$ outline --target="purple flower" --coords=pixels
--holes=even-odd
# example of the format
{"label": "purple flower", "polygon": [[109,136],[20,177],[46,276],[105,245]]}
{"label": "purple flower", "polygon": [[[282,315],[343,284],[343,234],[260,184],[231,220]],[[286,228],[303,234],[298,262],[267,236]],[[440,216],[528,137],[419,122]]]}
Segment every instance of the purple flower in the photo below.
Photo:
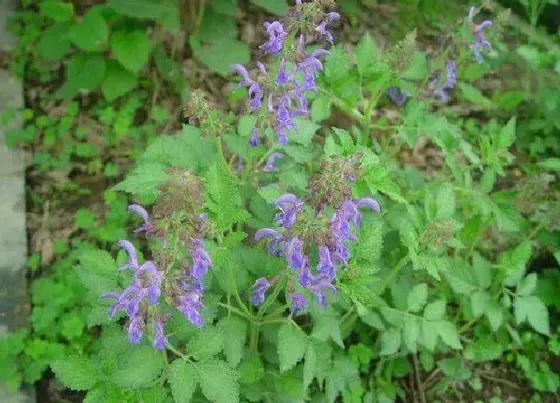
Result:
{"label": "purple flower", "polygon": [[283,57],[280,62],[279,68],[276,77],[276,83],[279,85],[286,85],[290,79],[286,70],[286,59]]}
{"label": "purple flower", "polygon": [[128,211],[136,214],[140,216],[144,222],[143,225],[137,228],[133,231],[135,234],[139,232],[145,231],[146,237],[150,237],[152,231],[154,227],[153,223],[150,221],[149,216],[146,210],[141,206],[137,204],[133,204],[128,206]]}
{"label": "purple flower", "polygon": [[399,87],[393,86],[386,91],[386,93],[392,101],[394,103],[398,106],[403,106],[410,94],[405,90],[401,90]]}
{"label": "purple flower", "polygon": [[139,305],[145,294],[145,290],[134,283],[132,283],[120,294],[112,292],[101,295],[102,298],[116,299],[116,302],[109,309],[108,314],[110,318],[114,317],[117,311],[122,310],[126,311],[128,317],[132,319],[140,311],[140,305]]}
{"label": "purple flower", "polygon": [[283,43],[288,33],[284,29],[283,25],[278,21],[271,22],[273,23],[265,22],[263,25],[269,37],[269,38],[266,42],[259,46],[264,52],[273,55],[279,53],[282,49]]}
{"label": "purple flower", "polygon": [[365,207],[369,208],[375,212],[378,213],[382,212],[379,204],[377,201],[370,198],[362,198],[356,202],[356,206],[359,208],[363,208]]}
{"label": "purple flower", "polygon": [[129,258],[128,262],[121,266],[118,270],[131,269],[136,272],[139,268],[139,266],[135,249],[131,242],[123,240],[118,241],[118,245],[125,250]]}
{"label": "purple flower", "polygon": [[256,306],[257,306],[263,303],[265,298],[265,292],[269,289],[271,285],[266,278],[258,278],[255,282],[251,289],[251,303]]}
{"label": "purple flower", "polygon": [[165,347],[167,343],[167,339],[164,334],[164,328],[163,330],[164,323],[164,319],[160,317],[158,317],[154,319],[154,334],[153,345],[156,349],[161,350],[165,349]]}
{"label": "purple flower", "polygon": [[306,287],[310,286],[311,283],[313,279],[313,277],[307,265],[304,265],[299,271],[298,277],[298,281],[301,286]]}
{"label": "purple flower", "polygon": [[263,92],[259,84],[250,78],[249,74],[245,68],[245,67],[239,64],[235,64],[232,69],[242,77],[242,81],[238,85],[238,87],[247,87],[248,89],[249,101],[250,109],[254,111],[260,108],[262,102],[263,96]]}
{"label": "purple flower", "polygon": [[258,146],[260,142],[259,137],[259,131],[256,127],[252,129],[251,135],[249,141],[249,145],[252,147]]}
{"label": "purple flower", "polygon": [[139,315],[135,315],[131,320],[129,324],[128,331],[128,338],[130,343],[137,344],[139,343],[143,335],[143,330],[145,325],[143,317]]}
{"label": "purple flower", "polygon": [[178,304],[177,308],[186,318],[190,323],[199,328],[204,325],[204,321],[202,317],[198,311],[204,307],[200,301],[201,297],[201,290],[196,287],[186,284],[182,284],[182,288],[181,293],[178,298]]}
{"label": "purple flower", "polygon": [[336,268],[331,258],[329,249],[325,246],[319,246],[319,262],[317,268],[318,273],[322,274],[329,278],[331,281],[335,279],[336,273]]}
{"label": "purple flower", "polygon": [[306,265],[306,258],[303,252],[303,243],[298,237],[294,237],[289,241],[285,245],[284,253],[290,267],[298,270],[302,268]]}
{"label": "purple flower", "polygon": [[303,203],[298,200],[297,197],[292,194],[286,194],[279,197],[274,203],[276,207],[281,211],[275,215],[275,220],[278,225],[287,229],[291,228],[295,223],[297,216],[303,207]]}
{"label": "purple flower", "polygon": [[163,271],[158,270],[154,263],[150,261],[146,261],[141,267],[137,273],[137,276],[135,281],[142,285],[145,290],[144,293],[151,305],[156,305],[161,294],[161,286],[163,278]]}
{"label": "purple flower", "polygon": [[273,152],[267,159],[265,164],[262,169],[263,172],[274,172],[278,171],[277,167],[274,164],[277,159],[279,159],[284,158],[284,154],[277,152]]}
{"label": "purple flower", "polygon": [[317,41],[324,37],[332,46],[333,43],[333,37],[331,33],[327,29],[327,24],[333,21],[340,19],[340,15],[335,12],[331,12],[326,15],[325,21],[324,19],[315,29],[317,36]]}
{"label": "purple flower", "polygon": [[200,280],[205,276],[209,268],[212,264],[210,256],[204,248],[203,242],[199,239],[197,239],[192,242],[191,250],[192,264],[190,271],[191,276],[195,279]]}
{"label": "purple flower", "polygon": [[492,21],[488,20],[483,21],[479,26],[472,21],[476,11],[476,7],[472,6],[470,10],[468,15],[468,19],[471,24],[471,29],[475,40],[470,46],[471,49],[476,59],[480,64],[484,60],[480,50],[491,50],[492,47],[489,41],[486,40],[483,32],[486,27],[492,26]]}
{"label": "purple flower", "polygon": [[316,296],[318,304],[323,307],[327,306],[326,305],[326,299],[324,293],[324,289],[330,289],[334,291],[336,290],[330,279],[326,276],[322,274],[315,275],[317,276],[312,276],[311,280],[309,284],[306,288],[308,289]]}
{"label": "purple flower", "polygon": [[307,306],[307,303],[305,297],[301,294],[290,294],[290,299],[291,303],[290,308],[291,313],[294,314],[298,312],[299,311],[305,310]]}
{"label": "purple flower", "polygon": [[450,90],[454,88],[456,83],[456,68],[454,60],[449,60],[446,64],[446,78],[444,82],[440,87],[435,90],[434,95],[440,97],[443,102],[447,102],[448,96],[447,90]]}

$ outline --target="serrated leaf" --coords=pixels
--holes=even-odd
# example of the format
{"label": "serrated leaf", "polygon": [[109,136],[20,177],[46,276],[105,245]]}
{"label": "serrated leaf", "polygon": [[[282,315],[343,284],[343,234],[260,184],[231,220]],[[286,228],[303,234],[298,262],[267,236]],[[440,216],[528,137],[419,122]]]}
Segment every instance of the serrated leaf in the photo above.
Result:
{"label": "serrated leaf", "polygon": [[452,217],[455,211],[455,196],[453,191],[450,186],[446,186],[444,185],[439,188],[436,199],[437,213],[436,217],[439,219],[448,219]]}
{"label": "serrated leaf", "polygon": [[107,5],[115,11],[120,14],[139,19],[148,20],[157,20],[168,30],[172,32],[176,32],[180,25],[179,16],[179,11],[177,7],[177,3],[173,0],[108,0]]}
{"label": "serrated leaf", "polygon": [[196,365],[199,372],[200,385],[203,393],[206,398],[214,402],[221,403],[235,403],[239,402],[239,394],[238,373],[230,367],[223,361],[215,360],[211,360]]}
{"label": "serrated leaf", "polygon": [[520,324],[527,320],[532,327],[541,334],[549,335],[550,331],[549,326],[549,317],[547,308],[539,298],[535,296],[525,296],[523,297],[517,297],[514,302],[516,322]]}
{"label": "serrated leaf", "polygon": [[278,331],[278,343],[277,348],[279,360],[280,371],[284,372],[294,367],[303,357],[306,351],[307,337],[303,331],[297,327],[289,323],[281,325]]}
{"label": "serrated leaf", "polygon": [[171,365],[169,369],[168,380],[172,392],[173,398],[176,403],[187,403],[191,401],[193,394],[196,389],[198,382],[198,373],[191,364],[182,359],[176,359]]}
{"label": "serrated leaf", "polygon": [[136,73],[142,69],[146,63],[148,61],[151,49],[151,43],[146,32],[141,30],[137,30],[133,31],[117,31],[112,33],[111,38],[111,49],[115,58],[121,65],[132,73]]}
{"label": "serrated leaf", "polygon": [[558,172],[559,170],[560,172],[560,158],[549,158],[536,162],[538,166],[545,169]]}
{"label": "serrated leaf", "polygon": [[493,331],[495,331],[502,325],[503,321],[503,309],[501,305],[495,301],[490,301],[487,306],[485,314],[488,320]]}
{"label": "serrated leaf", "polygon": [[72,42],[85,51],[98,51],[103,49],[108,40],[109,33],[109,29],[102,14],[98,8],[90,8],[84,15],[80,22],[70,28],[69,36]]}
{"label": "serrated leaf", "polygon": [[162,353],[150,346],[143,345],[133,349],[128,357],[126,357],[124,365],[112,375],[112,380],[118,385],[125,388],[136,388],[149,386],[160,374],[164,367],[164,362]]}
{"label": "serrated leaf", "polygon": [[315,376],[318,364],[317,355],[315,351],[312,343],[308,343],[304,359],[303,374],[303,383],[304,389],[307,389],[313,380]]}
{"label": "serrated leaf", "polygon": [[107,69],[106,76],[101,86],[103,94],[108,101],[112,101],[121,96],[126,94],[135,88],[137,84],[137,76],[126,70],[116,62],[111,60],[107,62]]}
{"label": "serrated leaf", "polygon": [[105,76],[106,70],[106,63],[101,55],[83,53],[79,53],[69,60],[66,71],[66,80],[63,86],[59,89],[55,95],[60,98],[71,97],[81,91],[92,91],[98,88]]}
{"label": "serrated leaf", "polygon": [[145,199],[154,199],[159,193],[159,187],[168,180],[169,176],[165,171],[165,167],[161,164],[157,164],[141,164],[129,174],[127,176],[124,181],[123,181],[114,187],[115,190],[124,191]]}
{"label": "serrated leaf", "polygon": [[370,32],[366,32],[358,44],[355,49],[356,64],[358,71],[361,75],[366,75],[374,64],[376,63],[377,51],[375,44],[369,33]]}
{"label": "serrated leaf", "polygon": [[365,179],[370,189],[373,194],[380,192],[385,194],[395,201],[404,203],[406,202],[400,194],[400,190],[396,183],[389,179],[387,171],[383,167],[379,166],[371,166],[368,170],[368,172],[364,173]]}
{"label": "serrated leaf", "polygon": [[417,340],[420,333],[420,325],[417,318],[412,316],[407,316],[404,321],[403,334],[403,339],[405,344],[409,350],[413,353],[415,353],[417,348]]}
{"label": "serrated leaf", "polygon": [[476,317],[482,316],[486,311],[491,300],[491,296],[487,292],[483,291],[479,291],[472,294],[470,298],[471,302],[471,306],[473,314]]}
{"label": "serrated leaf", "polygon": [[392,355],[396,353],[399,349],[401,344],[401,334],[398,328],[391,328],[381,334],[381,345],[379,355]]}
{"label": "serrated leaf", "polygon": [[495,106],[491,100],[485,96],[476,88],[464,82],[459,82],[458,87],[462,94],[464,99],[465,99],[474,105],[487,109],[491,109]]}
{"label": "serrated leaf", "polygon": [[496,139],[496,146],[498,150],[507,150],[513,143],[515,139],[516,117],[512,117],[504,127],[500,130],[499,134]]}
{"label": "serrated leaf", "polygon": [[434,321],[428,321],[424,320],[422,323],[422,330],[421,334],[422,338],[422,344],[431,351],[433,352],[435,348],[438,338],[438,332]]}
{"label": "serrated leaf", "polygon": [[458,349],[462,349],[461,343],[459,339],[459,335],[455,326],[452,322],[447,321],[443,320],[433,322],[438,334],[444,342],[444,343],[453,348]]}
{"label": "serrated leaf", "polygon": [[428,295],[428,291],[427,284],[423,283],[414,286],[409,293],[407,299],[407,307],[410,312],[419,312],[423,308],[427,301]]}
{"label": "serrated leaf", "polygon": [[224,334],[217,328],[210,326],[206,326],[196,332],[193,337],[189,342],[187,347],[189,352],[198,360],[206,360],[218,354],[222,350],[224,338]]}
{"label": "serrated leaf", "polygon": [[98,369],[86,358],[78,356],[71,356],[63,360],[58,360],[52,363],[51,367],[57,378],[67,387],[74,390],[87,390],[93,388],[100,379],[100,375]]}
{"label": "serrated leaf", "polygon": [[497,359],[501,356],[502,352],[502,348],[500,344],[494,341],[487,339],[483,340],[479,340],[473,341],[465,348],[464,354],[465,358],[469,360],[477,363],[489,361]]}
{"label": "serrated leaf", "polygon": [[516,294],[520,296],[527,296],[531,295],[535,291],[537,284],[537,274],[535,273],[530,273],[523,279],[519,285],[518,285]]}
{"label": "serrated leaf", "polygon": [[224,336],[223,345],[224,353],[229,363],[233,367],[237,367],[242,358],[243,348],[245,344],[247,329],[247,324],[239,318],[232,316],[223,318],[219,323],[219,327]]}
{"label": "serrated leaf", "polygon": [[430,303],[425,307],[424,312],[424,319],[431,321],[442,319],[445,315],[446,307],[446,300],[437,300]]}
{"label": "serrated leaf", "polygon": [[234,64],[245,64],[249,62],[250,58],[250,49],[248,45],[242,42],[232,39],[224,40],[214,44],[203,45],[197,42],[193,37],[190,42],[196,58],[211,70],[223,76],[231,72],[231,66]]}

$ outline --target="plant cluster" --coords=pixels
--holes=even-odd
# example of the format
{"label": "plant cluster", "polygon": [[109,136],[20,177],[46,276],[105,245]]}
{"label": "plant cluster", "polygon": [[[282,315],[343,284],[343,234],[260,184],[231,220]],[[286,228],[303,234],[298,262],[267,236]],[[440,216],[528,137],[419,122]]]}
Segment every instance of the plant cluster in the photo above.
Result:
{"label": "plant cluster", "polygon": [[[22,379],[33,382],[49,362],[57,378],[67,387],[84,392],[85,401],[302,401],[387,402],[411,397],[426,401],[470,399],[497,379],[482,363],[510,362],[538,393],[557,392],[560,382],[548,361],[559,354],[556,323],[559,300],[560,231],[558,178],[559,160],[542,148],[520,158],[523,142],[514,147],[519,133],[528,133],[530,122],[539,118],[552,134],[558,131],[557,122],[536,111],[539,100],[531,105],[531,118],[517,110],[516,88],[493,94],[475,87],[494,68],[503,68],[508,59],[500,38],[508,13],[503,11],[489,21],[485,7],[467,9],[431,55],[421,50],[414,30],[392,46],[382,49],[367,32],[355,47],[336,46],[331,24],[341,19],[330,0],[296,1],[284,18],[264,22],[265,37],[255,71],[234,63],[230,68],[242,78],[238,86],[246,88],[248,113],[238,117],[221,111],[199,92],[193,92],[187,107],[193,125],[185,124],[178,135],[157,137],[138,158],[134,168],[107,196],[119,209],[118,229],[102,240],[118,245],[115,257],[103,247],[73,245],[72,258],[60,271],[60,278],[85,295],[81,308],[93,337],[86,334],[81,322],[42,344],[19,332],[0,344],[0,362],[17,359],[22,368],[30,361],[27,356],[42,348],[41,364],[31,376],[16,369],[3,376],[16,386]],[[51,302],[47,297],[57,282],[35,281],[33,327],[57,323],[46,319]],[[131,239],[124,229],[126,201],[113,192],[127,192],[135,201],[126,208],[140,222]],[[76,314],[72,299],[60,301],[58,306],[69,311],[69,322]],[[558,54],[542,56],[541,70],[547,69]],[[99,234],[86,217],[80,217],[85,231]],[[66,345],[60,338],[83,341]],[[546,271],[534,264],[544,258]],[[77,259],[72,277],[66,273]],[[519,52],[529,62],[529,51]]]}

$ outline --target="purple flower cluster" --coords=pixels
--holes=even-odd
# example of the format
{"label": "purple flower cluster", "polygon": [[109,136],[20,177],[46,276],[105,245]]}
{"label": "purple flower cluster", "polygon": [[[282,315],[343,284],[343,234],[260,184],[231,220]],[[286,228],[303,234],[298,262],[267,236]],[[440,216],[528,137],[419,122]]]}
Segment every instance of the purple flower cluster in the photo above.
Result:
{"label": "purple flower cluster", "polygon": [[[164,277],[164,271],[159,269],[153,261],[147,261],[140,265],[138,260],[136,251],[132,243],[126,240],[122,240],[117,243],[128,255],[128,261],[120,267],[119,271],[128,269],[132,271],[134,276],[132,282],[120,293],[112,292],[104,294],[100,297],[117,300],[109,309],[109,314],[111,318],[120,310],[125,311],[129,319],[128,328],[128,338],[130,342],[135,344],[140,342],[151,316],[153,325],[153,346],[161,350],[165,348],[167,341],[164,331],[164,325],[169,315],[159,313],[154,307],[158,306],[162,292],[162,285]],[[204,323],[199,311],[203,306],[201,302],[203,290],[203,279],[212,264],[210,257],[204,247],[201,238],[192,238],[188,247],[192,261],[190,266],[184,264],[182,276],[176,281],[176,286],[169,289],[176,307],[194,326],[201,327]],[[129,206],[130,211],[140,216],[144,222],[142,226],[136,229],[134,233],[145,231],[147,237],[152,237],[154,226],[145,209],[138,205],[134,204]],[[206,218],[204,214],[199,217],[197,230],[202,237],[201,229]]]}
{"label": "purple flower cluster", "polygon": [[434,96],[439,97],[443,102],[447,102],[449,98],[448,91],[454,88],[456,84],[456,68],[454,60],[448,60],[446,64],[446,75],[445,80],[434,92]]}
{"label": "purple flower cluster", "polygon": [[[121,240],[118,245],[126,251],[128,257],[128,261],[118,269],[120,270],[131,269],[134,275],[133,281],[120,294],[114,292],[103,294],[102,298],[116,299],[116,302],[109,308],[109,316],[113,318],[117,311],[121,310],[125,311],[129,319],[128,332],[128,338],[131,343],[139,343],[143,335],[147,322],[149,305],[156,306],[161,295],[161,288],[163,277],[163,271],[159,270],[152,261],[147,261],[141,265],[139,265],[135,248],[128,240]],[[162,332],[156,331],[156,327],[163,326],[162,318],[158,321],[154,321],[154,339],[153,343],[155,347],[164,346],[166,341],[165,337]]]}
{"label": "purple flower cluster", "polygon": [[475,41],[469,45],[476,59],[480,63],[482,63],[484,59],[481,53],[482,50],[486,50],[488,51],[492,49],[490,42],[485,39],[483,30],[488,27],[493,25],[492,20],[485,20],[480,24],[476,24],[473,22],[473,18],[476,12],[476,7],[473,6],[469,11],[468,18]]}
{"label": "purple flower cluster", "polygon": [[[274,129],[279,145],[286,145],[288,130],[296,130],[295,118],[299,116],[306,116],[309,112],[308,108],[307,93],[316,91],[316,77],[323,68],[321,59],[329,53],[324,49],[317,49],[309,53],[305,49],[306,42],[313,36],[302,32],[294,25],[295,31],[293,37],[297,37],[294,49],[284,50],[284,43],[289,34],[281,21],[265,22],[264,27],[269,39],[259,47],[266,55],[280,55],[279,68],[274,78],[270,77],[265,65],[261,62],[257,62],[259,74],[254,80],[245,67],[238,64],[233,66],[233,70],[243,78],[238,85],[248,88],[249,108],[253,113],[257,113],[257,122],[250,136],[249,145],[255,146],[260,143],[259,134],[261,130],[268,126]],[[330,23],[339,19],[340,15],[334,11],[324,14],[313,30],[317,41],[324,39],[332,45],[333,41],[332,33],[327,29]],[[296,3],[301,7],[301,1]]]}
{"label": "purple flower cluster", "polygon": [[[326,236],[318,238],[327,240],[325,244],[308,246],[316,246],[318,250],[318,260],[314,274],[310,268],[309,257],[305,252],[305,247],[303,239],[297,232],[295,225],[305,204],[292,194],[285,194],[277,199],[274,204],[279,211],[275,217],[275,222],[283,230],[279,231],[271,228],[263,228],[254,235],[257,241],[268,238],[267,246],[269,254],[284,257],[288,265],[297,275],[297,281],[299,285],[313,294],[319,305],[326,306],[325,289],[336,290],[333,284],[336,278],[337,264],[341,264],[346,268],[350,255],[346,241],[355,241],[356,237],[351,230],[360,225],[361,216],[358,208],[368,208],[376,212],[380,213],[380,206],[375,200],[368,198],[357,200],[347,200],[337,207],[330,218]],[[307,304],[304,295],[291,292],[290,297],[290,308],[292,313],[305,309]],[[268,287],[262,287],[269,282],[261,278],[254,284],[252,302],[261,303]]]}

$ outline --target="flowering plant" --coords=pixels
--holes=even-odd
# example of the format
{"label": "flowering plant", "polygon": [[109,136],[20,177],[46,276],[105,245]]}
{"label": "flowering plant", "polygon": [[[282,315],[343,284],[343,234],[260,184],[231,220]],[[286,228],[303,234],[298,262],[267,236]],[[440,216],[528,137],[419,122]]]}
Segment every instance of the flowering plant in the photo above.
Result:
{"label": "flowering plant", "polygon": [[[536,275],[525,273],[536,234],[556,229],[540,227],[527,232],[533,210],[520,214],[512,198],[494,190],[497,179],[514,159],[508,150],[515,138],[516,119],[477,128],[483,134],[478,145],[445,115],[458,87],[468,94],[469,87],[460,81],[461,69],[486,63],[492,55],[490,27],[499,27],[505,17],[475,25],[476,8],[471,9],[463,24],[470,38],[454,31],[446,47],[430,59],[417,47],[414,31],[393,47],[382,52],[367,33],[351,53],[335,46],[332,27],[340,18],[330,0],[297,1],[284,20],[265,22],[266,40],[259,48],[269,63],[257,62],[255,71],[240,65],[231,66],[247,93],[248,115],[237,118],[237,127],[219,113],[209,113],[210,105],[199,93],[192,100],[201,129],[187,124],[178,136],[160,138],[145,151],[137,166],[116,189],[130,193],[137,200],[128,209],[142,221],[134,233],[146,235],[121,241],[116,261],[105,251],[86,251],[77,272],[95,296],[96,317],[91,323],[103,326],[94,357],[82,363],[89,371],[87,379],[71,374],[74,365],[65,361],[54,364],[55,373],[73,388],[86,390],[92,402],[105,395],[125,399],[161,397],[183,402],[201,396],[217,402],[306,400],[311,396],[328,401],[392,401],[407,394],[395,379],[413,371],[434,371],[436,359],[445,376],[444,391],[457,380],[470,379],[474,364],[501,356],[519,336],[517,328],[524,322],[541,335],[550,334],[547,307],[536,294]],[[402,152],[423,140],[437,148],[435,167],[401,168]],[[350,121],[346,131],[328,123],[336,111]],[[376,111],[382,108],[398,108],[400,118],[381,117]],[[498,241],[489,243],[482,234],[490,234]],[[511,246],[505,241],[504,233],[516,240]],[[108,309],[110,318],[98,313]],[[120,326],[128,332],[128,344]],[[143,250],[150,260],[140,258]]]}

